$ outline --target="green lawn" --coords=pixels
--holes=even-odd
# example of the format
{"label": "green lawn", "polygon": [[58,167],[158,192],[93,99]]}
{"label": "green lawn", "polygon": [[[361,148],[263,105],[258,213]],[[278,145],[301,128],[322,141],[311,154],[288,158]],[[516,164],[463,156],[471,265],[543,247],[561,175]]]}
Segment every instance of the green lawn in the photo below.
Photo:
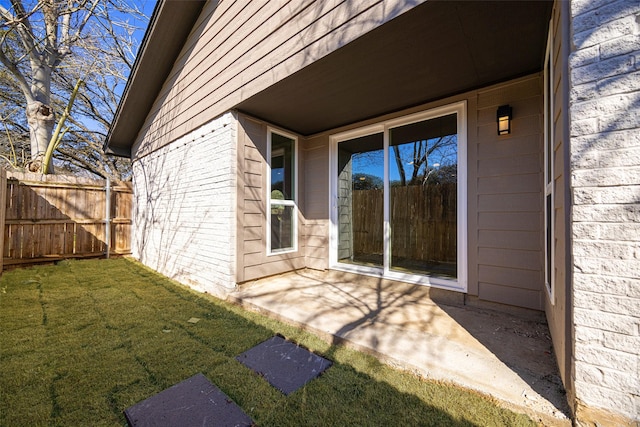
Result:
{"label": "green lawn", "polygon": [[[511,412],[478,395],[449,385],[428,381],[388,367],[372,357],[340,346],[332,346],[312,334],[204,295],[195,293],[127,259],[64,261],[55,266],[45,266],[5,272],[0,281],[0,426],[64,425],[69,426],[125,426],[124,409],[200,372],[238,404],[260,426],[325,426],[358,425],[403,426],[434,425],[523,426],[535,424],[525,416]],[[233,358],[277,333],[331,359],[335,363],[321,376],[287,397]],[[192,316],[202,319],[194,324],[187,322]]]}

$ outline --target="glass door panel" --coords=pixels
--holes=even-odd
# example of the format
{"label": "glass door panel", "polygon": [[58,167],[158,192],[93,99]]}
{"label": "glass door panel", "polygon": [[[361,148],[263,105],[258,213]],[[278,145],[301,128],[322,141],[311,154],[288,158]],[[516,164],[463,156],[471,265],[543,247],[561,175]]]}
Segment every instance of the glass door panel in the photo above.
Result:
{"label": "glass door panel", "polygon": [[339,142],[338,147],[338,186],[337,190],[338,226],[338,262],[352,264],[377,267],[383,267],[384,241],[383,225],[384,221],[384,149],[383,134],[379,133]]}
{"label": "glass door panel", "polygon": [[389,185],[390,207],[389,218],[391,234],[390,243],[390,270],[447,278],[456,278],[457,271],[457,114],[451,114],[444,116],[396,127],[389,130]]}

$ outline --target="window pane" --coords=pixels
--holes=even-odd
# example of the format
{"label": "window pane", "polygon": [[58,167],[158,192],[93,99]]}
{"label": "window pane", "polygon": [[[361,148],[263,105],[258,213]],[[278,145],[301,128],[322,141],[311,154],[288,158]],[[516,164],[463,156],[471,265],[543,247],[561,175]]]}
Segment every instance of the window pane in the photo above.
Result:
{"label": "window pane", "polygon": [[294,180],[294,140],[277,134],[272,134],[271,143],[272,141],[271,152],[271,195],[272,199],[285,200],[293,200]]}
{"label": "window pane", "polygon": [[389,161],[391,246],[391,259],[390,268],[397,271],[452,278],[457,277],[457,114],[450,115],[397,127],[390,130]]}
{"label": "window pane", "polygon": [[272,132],[271,137],[271,157],[270,162],[271,170],[270,205],[270,237],[271,241],[270,248],[271,252],[290,250],[295,248],[296,225],[295,188],[295,140]]}
{"label": "window pane", "polygon": [[274,252],[280,250],[292,249],[294,245],[294,241],[293,240],[295,235],[294,228],[294,206],[278,204],[276,203],[271,203],[271,251]]}
{"label": "window pane", "polygon": [[384,161],[383,134],[375,134],[338,143],[338,224],[339,228],[338,247],[338,262],[372,266],[383,266],[383,223],[384,201],[383,197]]}

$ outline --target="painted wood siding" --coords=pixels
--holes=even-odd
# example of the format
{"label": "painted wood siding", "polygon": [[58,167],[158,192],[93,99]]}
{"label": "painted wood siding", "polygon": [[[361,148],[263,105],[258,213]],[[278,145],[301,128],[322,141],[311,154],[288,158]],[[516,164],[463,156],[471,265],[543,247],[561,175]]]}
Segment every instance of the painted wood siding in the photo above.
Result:
{"label": "painted wood siding", "polygon": [[321,136],[304,140],[302,145],[305,153],[305,163],[302,171],[305,177],[305,204],[303,208],[305,216],[306,256],[306,266],[315,269],[327,269],[329,265],[329,156],[329,139],[328,135]]}
{"label": "painted wood siding", "polygon": [[567,141],[565,141],[566,113],[563,109],[566,102],[567,92],[563,89],[566,84],[566,78],[564,71],[568,54],[568,47],[564,45],[562,21],[562,8],[560,2],[555,2],[551,23],[553,44],[552,54],[553,62],[553,105],[554,109],[553,118],[554,128],[553,143],[554,151],[553,158],[554,166],[553,181],[554,203],[553,224],[554,234],[553,238],[554,252],[554,300],[545,292],[545,310],[561,377],[569,395],[573,393],[569,367],[571,350],[570,333],[570,325],[567,320],[568,301],[567,290],[567,258],[566,219],[569,214],[568,196],[566,189],[568,175],[565,171],[565,152],[567,148]]}
{"label": "painted wood siding", "polygon": [[[267,228],[267,173],[268,169],[267,150],[267,124],[239,114],[237,173],[237,192],[238,196],[237,215],[237,283],[298,269],[305,268],[305,221],[300,208],[298,218],[298,251],[267,256],[267,242],[266,238]],[[298,207],[300,207],[304,183],[299,181]],[[303,165],[302,149],[297,152],[299,165]],[[302,179],[299,166],[296,180]]]}
{"label": "painted wood siding", "polygon": [[132,248],[134,256],[146,265],[173,279],[189,285],[195,289],[215,294],[226,288],[231,289],[235,284],[235,253],[236,159],[236,120],[232,113],[227,113],[171,144],[134,162],[134,232]]}
{"label": "painted wood siding", "polygon": [[140,133],[133,150],[134,157],[150,152],[203,125],[213,118],[231,109],[240,102],[314,62],[422,2],[421,1],[385,0],[364,0],[356,2],[345,0],[269,0],[251,1],[237,0],[213,1],[207,3],[160,93]]}
{"label": "painted wood siding", "polygon": [[[477,251],[478,298],[538,310],[543,309],[543,272],[544,268],[543,247],[544,242],[542,193],[543,177],[542,75],[537,75],[499,85],[477,92],[477,127],[469,132],[476,131],[477,159],[470,159],[470,163],[476,161],[477,175],[471,177],[475,180],[477,209],[477,231],[477,248],[470,248]],[[497,136],[496,123],[496,113],[498,106],[509,103],[513,109],[512,134],[505,136]]]}

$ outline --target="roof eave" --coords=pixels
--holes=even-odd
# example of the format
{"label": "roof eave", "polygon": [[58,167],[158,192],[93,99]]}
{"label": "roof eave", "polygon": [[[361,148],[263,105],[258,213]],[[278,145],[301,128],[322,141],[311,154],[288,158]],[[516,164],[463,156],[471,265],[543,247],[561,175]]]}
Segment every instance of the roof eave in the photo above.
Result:
{"label": "roof eave", "polygon": [[158,0],[134,64],[103,146],[104,151],[120,156],[131,157],[132,146],[155,100],[159,93],[195,24],[206,0]]}

